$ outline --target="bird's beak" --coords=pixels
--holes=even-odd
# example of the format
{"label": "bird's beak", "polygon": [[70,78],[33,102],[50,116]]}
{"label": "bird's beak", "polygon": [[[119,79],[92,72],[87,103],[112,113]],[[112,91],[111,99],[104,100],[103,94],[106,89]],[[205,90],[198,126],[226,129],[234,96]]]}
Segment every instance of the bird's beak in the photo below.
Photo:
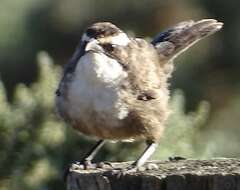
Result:
{"label": "bird's beak", "polygon": [[98,40],[94,39],[92,39],[86,44],[85,51],[92,51],[90,50],[94,51],[98,50],[100,48]]}

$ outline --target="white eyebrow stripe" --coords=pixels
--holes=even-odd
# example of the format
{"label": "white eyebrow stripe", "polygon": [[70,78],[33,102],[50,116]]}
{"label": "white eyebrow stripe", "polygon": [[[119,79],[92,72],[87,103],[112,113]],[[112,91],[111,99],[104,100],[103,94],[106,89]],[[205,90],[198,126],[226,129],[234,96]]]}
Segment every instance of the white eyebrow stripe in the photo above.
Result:
{"label": "white eyebrow stripe", "polygon": [[111,37],[111,43],[117,45],[122,46],[124,46],[129,45],[127,44],[131,41],[130,40],[126,34],[124,33],[119,33],[118,35]]}
{"label": "white eyebrow stripe", "polygon": [[[115,36],[110,36],[103,38],[97,39],[102,43],[110,43],[114,45],[125,46],[127,46],[130,41],[129,37],[124,33],[122,32],[117,35]],[[83,41],[90,42],[91,40],[91,39],[85,32],[82,36],[81,41]]]}

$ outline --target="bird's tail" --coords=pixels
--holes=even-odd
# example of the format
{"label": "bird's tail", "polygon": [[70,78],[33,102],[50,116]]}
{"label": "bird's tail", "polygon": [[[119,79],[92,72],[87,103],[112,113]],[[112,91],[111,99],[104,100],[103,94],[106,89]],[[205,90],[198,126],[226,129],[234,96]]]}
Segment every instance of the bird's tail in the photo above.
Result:
{"label": "bird's tail", "polygon": [[160,56],[167,60],[171,60],[178,56],[181,53],[198,41],[209,35],[213,34],[222,28],[223,25],[224,24],[213,19],[204,19],[196,22],[191,20],[189,21],[182,22],[157,35],[153,40],[151,43],[156,47],[158,51]]}

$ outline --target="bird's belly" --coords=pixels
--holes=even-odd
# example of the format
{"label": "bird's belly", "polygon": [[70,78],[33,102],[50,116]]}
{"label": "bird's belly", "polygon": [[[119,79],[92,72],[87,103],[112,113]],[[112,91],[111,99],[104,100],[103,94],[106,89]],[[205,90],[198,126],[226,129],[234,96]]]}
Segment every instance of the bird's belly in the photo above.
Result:
{"label": "bird's belly", "polygon": [[[72,87],[69,91],[69,95],[71,98],[68,103],[68,108],[70,117],[74,120],[80,120],[86,125],[94,127],[96,123],[99,125],[103,123],[107,123],[113,127],[117,127],[121,121],[123,119],[127,116],[128,112],[126,105],[123,104],[118,93],[117,89],[107,88],[92,86],[86,84],[82,81],[77,81],[72,84]],[[81,83],[81,90],[79,87],[78,83]],[[78,88],[73,87],[75,86],[78,86]]]}
{"label": "bird's belly", "polygon": [[128,114],[128,109],[122,100],[120,95],[119,88],[121,80],[126,76],[120,65],[106,56],[92,53],[82,58],[78,64],[76,70],[72,79],[67,86],[67,97],[61,101],[57,101],[61,104],[57,107],[62,107],[73,127],[88,135],[107,138],[107,136],[114,136],[111,131],[117,128],[124,126],[124,118],[126,118]]}
{"label": "bird's belly", "polygon": [[83,133],[90,136],[94,136],[99,138],[103,138],[114,139],[123,138],[124,135],[120,135],[120,133],[124,133],[125,127],[125,119],[128,114],[128,110],[121,100],[116,89],[103,89],[93,88],[88,86],[88,88],[86,88],[80,92],[73,89],[68,92],[71,94],[71,99],[67,105],[68,114],[70,118],[73,127]]}

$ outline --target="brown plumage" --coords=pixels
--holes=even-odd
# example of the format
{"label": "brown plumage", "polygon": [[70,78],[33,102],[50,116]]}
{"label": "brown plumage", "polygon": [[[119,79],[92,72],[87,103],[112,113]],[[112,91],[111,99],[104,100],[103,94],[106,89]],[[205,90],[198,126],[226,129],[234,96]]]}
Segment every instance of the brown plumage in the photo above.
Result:
{"label": "brown plumage", "polygon": [[[212,19],[205,19],[197,22],[191,21],[182,22],[175,26],[160,34],[150,43],[142,39],[136,39],[130,38],[118,28],[114,25],[110,23],[96,23],[88,28],[79,45],[73,57],[70,61],[65,70],[63,78],[57,91],[56,104],[60,115],[77,130],[89,136],[95,137],[102,140],[106,139],[113,140],[121,140],[142,138],[146,140],[148,147],[136,162],[131,167],[136,167],[141,166],[154,151],[155,147],[162,136],[166,121],[170,112],[168,105],[169,94],[168,85],[168,80],[173,70],[173,59],[182,52],[204,37],[213,34],[222,27],[222,23]],[[91,160],[94,155],[93,151],[86,156],[84,161]],[[99,143],[97,147],[103,144]]]}

